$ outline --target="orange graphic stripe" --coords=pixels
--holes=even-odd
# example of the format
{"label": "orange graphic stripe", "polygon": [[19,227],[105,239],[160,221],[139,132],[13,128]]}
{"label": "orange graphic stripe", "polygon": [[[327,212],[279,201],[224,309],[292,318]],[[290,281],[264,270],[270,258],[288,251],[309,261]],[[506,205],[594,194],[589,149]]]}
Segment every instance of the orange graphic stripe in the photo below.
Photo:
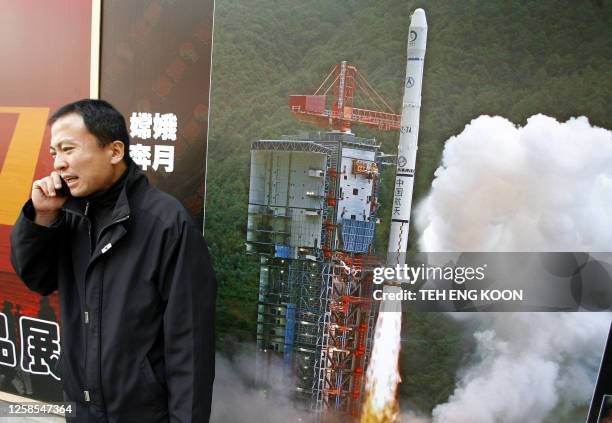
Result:
{"label": "orange graphic stripe", "polygon": [[39,107],[0,107],[0,113],[8,113],[19,114],[13,136],[10,142],[0,174],[0,225],[13,225],[17,218],[23,204],[29,197],[45,129],[49,108]]}

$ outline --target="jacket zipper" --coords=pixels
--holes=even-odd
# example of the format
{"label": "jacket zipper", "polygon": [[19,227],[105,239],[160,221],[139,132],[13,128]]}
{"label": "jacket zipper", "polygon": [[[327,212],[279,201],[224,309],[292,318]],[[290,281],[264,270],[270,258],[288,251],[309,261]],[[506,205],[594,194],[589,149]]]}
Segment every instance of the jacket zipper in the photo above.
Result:
{"label": "jacket zipper", "polygon": [[88,226],[88,234],[90,250],[90,257],[93,253],[92,237],[91,230],[91,222],[88,215],[89,205],[89,201],[87,201],[85,207],[85,209],[84,214],[87,220]]}
{"label": "jacket zipper", "polygon": [[[106,414],[106,408],[105,404],[103,383],[102,376],[102,356],[101,347],[102,339],[101,341],[102,325],[102,316],[101,309],[102,311],[103,293],[103,283],[105,270],[103,267],[102,273],[102,277],[100,283],[99,305],[98,320],[98,335],[100,338],[98,344],[98,354],[99,358],[98,369],[98,374],[100,386],[100,396],[104,405],[106,421],[108,421],[108,418]],[[101,229],[96,240],[96,247],[99,242],[100,237],[106,229],[114,225],[129,219],[130,215],[127,215],[110,223]],[[103,255],[112,246],[109,242],[108,246],[103,249],[102,251]]]}
{"label": "jacket zipper", "polygon": [[[85,364],[84,381],[85,383],[84,398],[86,402],[90,402],[90,395],[89,390],[90,390],[87,378],[88,348],[89,329],[90,325],[89,320],[89,311],[87,305],[87,293],[86,295],[87,287],[86,279],[83,284],[83,292],[85,302],[83,306],[85,309],[84,315],[85,329]],[[88,215],[89,205],[89,201],[87,201],[85,207],[84,213],[88,227],[88,238],[90,249],[90,258],[93,253],[92,243],[91,226],[91,222]]]}
{"label": "jacket zipper", "polygon": [[103,283],[105,272],[105,266],[102,269],[102,274],[100,284],[99,302],[98,323],[98,355],[99,359],[98,368],[98,375],[100,387],[100,395],[106,421],[108,423],[108,419],[106,411],[106,405],[104,397],[104,393],[102,377],[102,355],[101,347],[102,341],[101,336],[102,330],[101,325],[102,327],[102,317],[101,309],[102,311],[103,293]]}
{"label": "jacket zipper", "polygon": [[[88,200],[85,204],[84,214],[88,225],[88,235],[90,247],[90,256],[93,255],[95,246],[91,243],[93,242],[91,230],[91,222],[88,215],[90,202]],[[96,246],[100,237],[105,230],[113,225],[129,219],[130,215],[127,215],[110,223],[101,229],[96,240]],[[99,360],[98,367],[100,383],[100,393],[103,400],[103,392],[101,372],[102,365],[101,360],[101,339],[99,345]],[[88,327],[86,327],[85,334],[85,367],[87,370],[88,332]],[[89,326],[90,314],[88,310],[84,312],[84,320],[86,325]],[[86,403],[90,401],[89,387],[83,392]],[[98,312],[98,333],[101,333],[101,327],[102,321],[101,316],[101,312]],[[87,284],[85,280],[84,287],[84,296],[85,302],[84,306],[87,310],[86,297],[86,288]],[[102,310],[102,289],[99,296],[99,310]],[[85,387],[88,387],[87,376],[87,371],[84,371]],[[108,251],[109,247],[104,252]]]}

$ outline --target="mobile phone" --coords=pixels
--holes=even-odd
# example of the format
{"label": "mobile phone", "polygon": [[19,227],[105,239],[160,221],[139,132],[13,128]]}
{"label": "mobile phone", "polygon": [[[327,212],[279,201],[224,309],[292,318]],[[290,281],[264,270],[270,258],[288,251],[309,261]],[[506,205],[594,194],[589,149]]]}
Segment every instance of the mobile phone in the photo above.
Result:
{"label": "mobile phone", "polygon": [[56,189],[56,195],[61,197],[65,197],[69,195],[70,193],[69,187],[68,186],[64,179],[60,177],[61,182],[61,186],[62,185],[60,189]]}

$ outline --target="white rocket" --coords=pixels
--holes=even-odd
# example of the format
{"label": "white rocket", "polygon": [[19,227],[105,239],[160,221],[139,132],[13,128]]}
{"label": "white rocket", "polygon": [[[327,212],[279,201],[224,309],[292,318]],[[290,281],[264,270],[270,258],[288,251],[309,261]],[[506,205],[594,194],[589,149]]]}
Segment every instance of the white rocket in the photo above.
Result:
{"label": "white rocket", "polygon": [[[425,13],[422,9],[416,9],[412,16],[409,29],[406,72],[395,184],[387,262],[388,267],[405,264],[414,179],[419,125],[422,81],[427,32],[427,25]],[[372,354],[367,372],[366,389],[367,393],[361,417],[361,423],[398,421],[399,407],[396,400],[397,385],[401,381],[397,364],[399,359],[401,332],[401,301],[391,299],[385,300],[385,295],[395,295],[397,299],[403,290],[399,284],[390,282],[383,285],[383,300],[380,307],[376,325]]]}
{"label": "white rocket", "polygon": [[421,101],[422,80],[427,37],[427,24],[424,10],[419,8],[415,10],[411,18],[408,40],[406,73],[403,100],[394,193],[388,249],[387,265],[404,264],[407,248],[415,170]]}

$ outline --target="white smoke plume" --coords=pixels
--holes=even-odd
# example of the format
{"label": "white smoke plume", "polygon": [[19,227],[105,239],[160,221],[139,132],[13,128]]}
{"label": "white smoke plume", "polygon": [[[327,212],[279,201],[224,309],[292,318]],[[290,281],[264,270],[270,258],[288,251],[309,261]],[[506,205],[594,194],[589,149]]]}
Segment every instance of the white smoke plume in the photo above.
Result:
{"label": "white smoke plume", "polygon": [[231,360],[220,354],[216,354],[216,365],[211,417],[210,422],[215,423],[232,423],[255,422],[277,423],[294,422],[310,423],[312,419],[307,412],[299,410],[293,402],[291,398],[295,384],[287,375],[283,369],[282,360],[272,354],[268,358],[268,363],[257,362],[255,345],[248,344],[241,344],[239,353],[233,354]]}
{"label": "white smoke plume", "polygon": [[530,117],[524,127],[518,127],[502,117],[481,116],[467,125],[463,132],[447,141],[440,168],[436,172],[430,195],[420,205],[417,215],[417,224],[422,235],[420,242],[422,249],[428,251],[609,251],[612,242],[612,131],[591,126],[585,117],[571,119],[564,123],[543,115]]}
{"label": "white smoke plume", "polygon": [[425,417],[419,416],[411,412],[405,412],[400,414],[400,422],[405,423],[431,423],[431,420]]}
{"label": "white smoke plume", "polygon": [[[482,116],[472,121],[461,134],[448,140],[430,193],[416,209],[421,251],[610,251],[612,244],[612,131],[591,126],[585,117],[574,118],[562,123],[541,114],[528,119],[522,128],[501,117]],[[546,421],[568,421],[566,415],[577,406],[588,406],[610,321],[608,313],[475,313],[461,317],[475,320],[481,329],[474,333],[478,359],[461,372],[454,392],[447,402],[433,409],[434,423],[540,423]]]}

